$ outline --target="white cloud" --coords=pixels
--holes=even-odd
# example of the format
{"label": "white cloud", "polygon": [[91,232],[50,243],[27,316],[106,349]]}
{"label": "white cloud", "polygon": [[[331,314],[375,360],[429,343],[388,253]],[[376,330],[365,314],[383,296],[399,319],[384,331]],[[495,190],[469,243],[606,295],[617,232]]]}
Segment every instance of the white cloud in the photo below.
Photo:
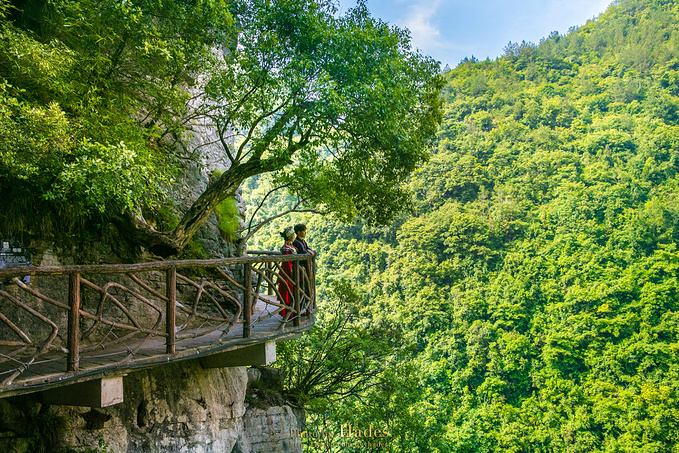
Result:
{"label": "white cloud", "polygon": [[402,18],[399,22],[411,31],[412,46],[428,53],[436,53],[432,51],[443,49],[450,50],[454,49],[461,50],[466,50],[465,46],[461,46],[449,40],[444,36],[435,22],[440,8],[443,5],[441,0],[419,0],[408,7],[407,16]]}
{"label": "white cloud", "polygon": [[409,17],[405,19],[405,25],[411,31],[414,43],[425,43],[429,45],[440,41],[441,33],[437,27],[433,24],[432,19],[436,13],[440,5],[440,0],[432,2],[422,2],[411,6],[409,13]]}

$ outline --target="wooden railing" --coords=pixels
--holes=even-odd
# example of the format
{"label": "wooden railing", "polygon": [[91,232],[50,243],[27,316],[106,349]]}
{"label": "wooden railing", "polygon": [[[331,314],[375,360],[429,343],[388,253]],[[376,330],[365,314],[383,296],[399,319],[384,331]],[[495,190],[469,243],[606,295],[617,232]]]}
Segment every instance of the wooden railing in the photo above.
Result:
{"label": "wooden railing", "polygon": [[[0,272],[0,328],[0,391],[11,386],[22,376],[29,379],[39,363],[43,368],[64,366],[62,372],[77,373],[82,367],[82,357],[86,354],[89,367],[117,361],[126,363],[153,354],[172,356],[188,348],[223,342],[226,336],[250,339],[256,325],[265,325],[271,330],[275,320],[281,326],[300,326],[300,322],[312,323],[316,309],[314,267],[313,257],[306,255],[287,255],[253,252],[256,256],[207,260],[168,261],[136,264],[5,268]],[[282,269],[285,262],[292,262],[293,275],[286,275]],[[290,305],[283,304],[286,290],[291,294]],[[32,276],[28,285],[21,280],[26,276]]]}

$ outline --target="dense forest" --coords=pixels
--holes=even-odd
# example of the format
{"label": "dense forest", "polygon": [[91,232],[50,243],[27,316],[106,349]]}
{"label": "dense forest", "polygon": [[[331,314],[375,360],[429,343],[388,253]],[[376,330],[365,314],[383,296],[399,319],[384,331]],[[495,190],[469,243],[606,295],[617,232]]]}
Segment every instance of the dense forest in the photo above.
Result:
{"label": "dense forest", "polygon": [[[318,271],[323,299],[318,326],[310,335],[286,346],[281,364],[289,374],[288,393],[308,406],[308,431],[326,430],[338,436],[342,424],[389,431],[387,446],[356,447],[354,451],[443,452],[671,452],[679,449],[679,250],[679,2],[663,0],[619,0],[597,19],[562,35],[555,32],[538,43],[509,44],[497,60],[466,59],[446,75],[444,121],[429,160],[408,182],[413,194],[411,209],[389,227],[377,228],[359,223],[349,226],[318,216],[298,217],[307,223],[312,247],[318,250]],[[274,224],[251,248],[278,247],[275,232],[287,219]],[[267,181],[263,177],[244,186],[251,203],[266,193]],[[278,197],[262,210],[272,216],[295,200]],[[308,451],[341,451],[337,446],[310,441]],[[307,359],[295,360],[298,351]]]}

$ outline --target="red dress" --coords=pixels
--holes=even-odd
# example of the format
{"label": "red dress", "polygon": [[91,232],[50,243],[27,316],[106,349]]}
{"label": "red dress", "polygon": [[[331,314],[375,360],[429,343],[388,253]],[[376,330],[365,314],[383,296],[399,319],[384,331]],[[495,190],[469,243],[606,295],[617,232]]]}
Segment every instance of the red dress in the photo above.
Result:
{"label": "red dress", "polygon": [[[281,268],[283,272],[288,278],[283,278],[279,275],[278,284],[278,290],[280,295],[278,297],[279,302],[291,307],[293,306],[293,298],[292,294],[293,288],[292,281],[293,269],[293,265],[291,261],[281,263]],[[281,248],[281,254],[285,255],[298,253],[295,247],[286,243]],[[280,313],[282,317],[285,317],[288,311],[284,308]],[[282,296],[283,300],[280,299]]]}

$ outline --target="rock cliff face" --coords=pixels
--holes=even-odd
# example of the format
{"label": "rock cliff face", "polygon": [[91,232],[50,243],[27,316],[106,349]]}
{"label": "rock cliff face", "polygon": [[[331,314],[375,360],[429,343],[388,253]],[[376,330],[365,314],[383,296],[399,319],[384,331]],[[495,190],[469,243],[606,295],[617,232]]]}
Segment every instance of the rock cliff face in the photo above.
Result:
{"label": "rock cliff face", "polygon": [[296,415],[290,406],[286,405],[279,393],[282,389],[283,377],[277,369],[268,367],[255,367],[247,370],[248,384],[246,411],[243,420],[244,429],[242,437],[238,439],[232,453],[268,453],[272,452],[289,453],[302,453],[302,446],[298,433],[303,431],[304,419],[304,411],[299,411]]}
{"label": "rock cliff face", "polygon": [[297,434],[297,420],[290,406],[274,406],[264,409],[252,407],[248,408],[243,419],[244,430],[243,435],[236,444],[231,453],[302,453],[301,442]]}
{"label": "rock cliff face", "polygon": [[100,409],[64,406],[47,406],[40,403],[39,396],[29,396],[0,401],[0,452],[23,453],[89,451],[124,453],[262,453],[269,452],[302,453],[301,443],[297,435],[297,420],[290,407],[284,405],[262,408],[250,407],[245,403],[248,375],[244,367],[203,370],[195,360],[157,367],[129,374],[124,380],[124,403]]}
{"label": "rock cliff face", "polygon": [[203,370],[196,361],[162,366],[131,374],[124,379],[124,403],[101,409],[73,408],[60,408],[70,421],[62,442],[63,446],[97,445],[100,433],[114,452],[188,452],[197,453],[230,452],[243,429],[244,401],[247,377],[244,367]]}

